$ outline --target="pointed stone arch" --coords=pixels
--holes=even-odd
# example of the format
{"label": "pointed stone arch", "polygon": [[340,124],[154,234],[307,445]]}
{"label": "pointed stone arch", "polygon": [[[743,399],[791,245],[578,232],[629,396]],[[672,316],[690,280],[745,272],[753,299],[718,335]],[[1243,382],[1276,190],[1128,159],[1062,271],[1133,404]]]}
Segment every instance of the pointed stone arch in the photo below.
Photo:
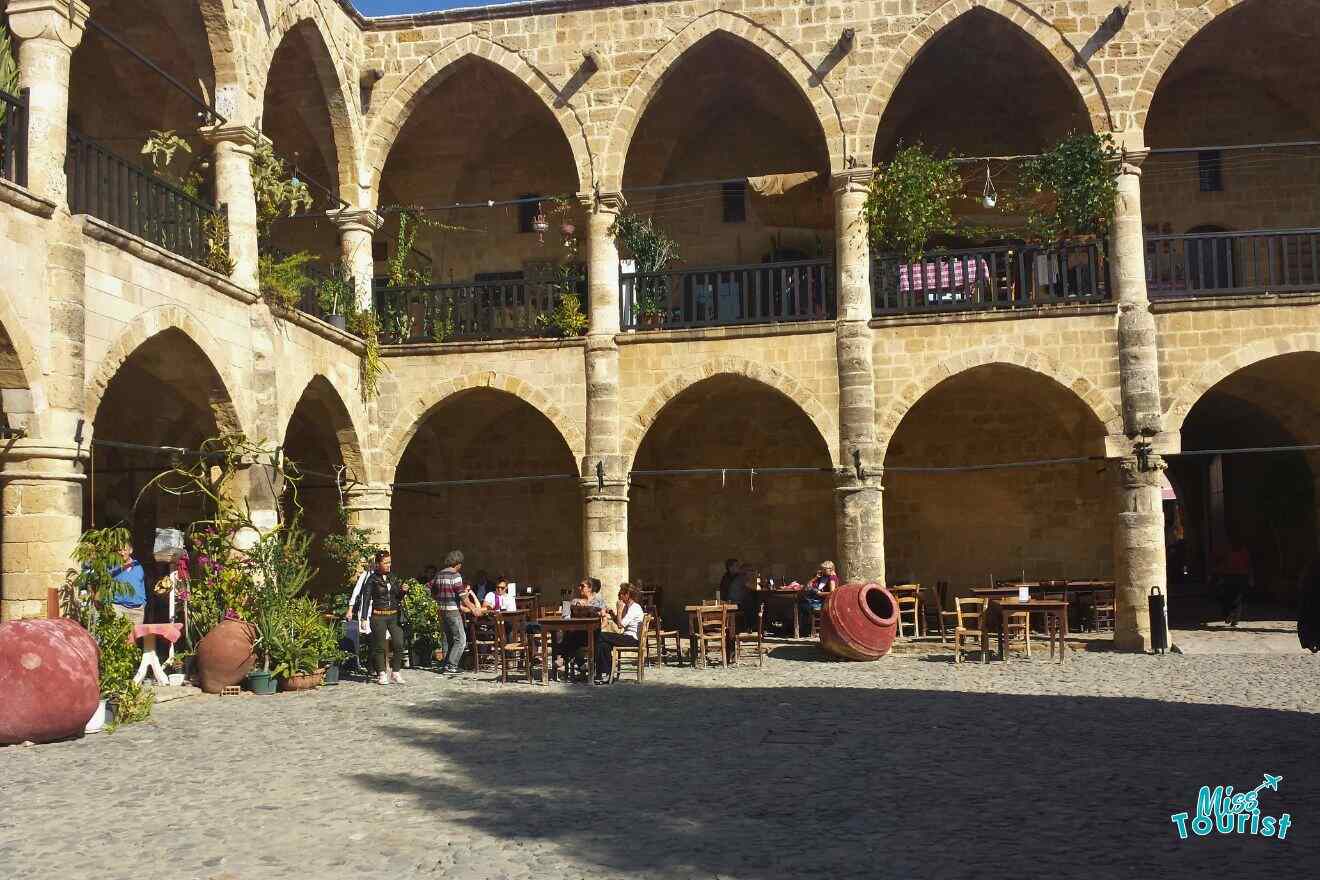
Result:
{"label": "pointed stone arch", "polygon": [[795,379],[769,366],[741,358],[724,356],[678,371],[660,385],[629,420],[622,436],[622,460],[626,469],[630,468],[649,430],[667,404],[684,391],[708,379],[722,375],[741,376],[775,391],[798,407],[816,429],[833,465],[838,465],[837,444],[837,419],[817,396]]}
{"label": "pointed stone arch", "polygon": [[1266,360],[1285,355],[1305,352],[1320,353],[1320,332],[1302,332],[1279,338],[1260,339],[1232,351],[1220,358],[1205,365],[1196,377],[1182,383],[1174,392],[1165,414],[1165,429],[1169,432],[1180,432],[1187,417],[1196,404],[1204,395],[1221,382],[1240,370]]}
{"label": "pointed stone arch", "polygon": [[41,376],[40,366],[24,325],[8,296],[0,295],[0,388],[8,390],[21,388],[31,390],[38,382]]}
{"label": "pointed stone arch", "polygon": [[630,86],[610,125],[607,148],[601,162],[600,189],[614,192],[621,188],[627,155],[633,136],[649,105],[669,75],[681,62],[688,51],[712,34],[723,33],[736,38],[759,50],[794,83],[816,117],[829,159],[831,172],[843,170],[849,156],[841,114],[835,97],[818,76],[814,67],[791,45],[766,27],[745,16],[723,10],[715,10],[695,17],[649,58]]}
{"label": "pointed stone arch", "polygon": [[1224,14],[1251,0],[1207,0],[1193,10],[1178,13],[1179,19],[1150,58],[1140,82],[1131,99],[1129,112],[1135,126],[1144,129],[1146,119],[1158,87],[1164,76],[1187,44]]}
{"label": "pointed stone arch", "polygon": [[585,436],[581,426],[560,409],[544,392],[515,377],[490,371],[484,371],[436,382],[401,406],[391,428],[380,445],[379,469],[383,483],[393,483],[398,466],[414,436],[425,421],[456,394],[471,389],[488,389],[508,394],[525,402],[551,423],[576,462],[585,455]]}
{"label": "pointed stone arch", "polygon": [[880,447],[878,456],[883,460],[892,439],[907,413],[927,394],[944,381],[978,367],[997,365],[1018,367],[1040,376],[1070,391],[1094,418],[1097,424],[1097,442],[1103,439],[1103,434],[1122,434],[1122,416],[1108,395],[1080,373],[1060,366],[1046,356],[1020,348],[979,348],[944,359],[901,389],[891,400],[887,408],[878,411],[876,429]]}
{"label": "pointed stone arch", "polygon": [[1077,65],[1077,49],[1047,20],[1021,0],[946,0],[916,27],[893,49],[878,75],[866,100],[865,108],[858,121],[859,128],[855,153],[869,164],[884,112],[906,74],[925,48],[932,44],[949,25],[971,12],[981,10],[998,15],[1017,27],[1028,40],[1036,44],[1059,65],[1060,70],[1074,85],[1091,121],[1092,129],[1097,132],[1113,130],[1114,122],[1109,102],[1097,76],[1088,65]]}
{"label": "pointed stone arch", "polygon": [[234,389],[241,387],[235,380],[229,367],[225,347],[193,316],[177,306],[162,306],[140,314],[124,328],[101,359],[88,381],[85,400],[85,412],[94,420],[111,381],[128,359],[146,343],[166,332],[177,331],[187,338],[205,358],[210,369],[216,375],[221,393],[210,401],[219,431],[226,433],[247,433],[235,401]]}
{"label": "pointed stone arch", "polygon": [[287,442],[294,417],[299,406],[305,399],[315,400],[321,404],[331,421],[326,427],[333,432],[340,457],[347,470],[345,475],[348,480],[364,483],[367,479],[365,459],[360,439],[362,435],[352,410],[346,403],[332,379],[322,372],[317,372],[306,382],[284,420],[281,432],[282,442]]}
{"label": "pointed stone arch", "polygon": [[335,180],[323,182],[337,188],[339,197],[352,204],[358,193],[358,170],[361,164],[361,128],[354,91],[356,87],[350,76],[355,66],[338,39],[329,33],[323,16],[317,8],[303,3],[295,3],[285,8],[270,32],[267,52],[259,68],[259,81],[253,84],[253,95],[258,104],[258,113],[263,112],[264,98],[269,82],[269,73],[280,48],[287,39],[303,39],[312,60],[329,116],[328,123],[334,140],[335,152]]}
{"label": "pointed stone arch", "polygon": [[401,78],[387,77],[378,88],[379,95],[372,99],[378,109],[369,116],[365,151],[365,169],[370,176],[373,201],[378,198],[381,173],[401,131],[418,104],[453,73],[458,62],[470,57],[498,66],[514,76],[530,89],[555,119],[569,146],[577,172],[579,190],[592,190],[594,176],[593,157],[585,133],[585,124],[578,109],[569,102],[560,101],[557,89],[547,74],[527,61],[521,52],[512,51],[483,35],[470,32],[449,42],[415,66]]}

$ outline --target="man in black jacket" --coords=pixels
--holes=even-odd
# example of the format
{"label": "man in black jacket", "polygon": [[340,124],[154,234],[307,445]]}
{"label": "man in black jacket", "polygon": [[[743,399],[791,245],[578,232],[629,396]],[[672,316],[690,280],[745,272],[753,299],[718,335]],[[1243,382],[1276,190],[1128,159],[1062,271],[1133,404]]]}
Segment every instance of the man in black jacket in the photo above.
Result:
{"label": "man in black jacket", "polygon": [[[406,643],[401,623],[403,588],[391,572],[391,555],[385,551],[378,551],[375,558],[375,569],[363,586],[365,601],[364,615],[369,622],[370,630],[372,664],[379,684],[404,684],[401,671]],[[386,671],[386,655],[391,646],[390,672]]]}

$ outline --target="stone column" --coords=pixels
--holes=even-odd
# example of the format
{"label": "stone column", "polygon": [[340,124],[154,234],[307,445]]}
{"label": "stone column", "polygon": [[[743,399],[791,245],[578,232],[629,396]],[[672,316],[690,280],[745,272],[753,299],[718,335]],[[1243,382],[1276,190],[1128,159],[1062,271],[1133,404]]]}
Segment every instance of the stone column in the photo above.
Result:
{"label": "stone column", "polygon": [[585,351],[586,393],[586,453],[581,464],[581,485],[584,503],[583,552],[587,575],[601,579],[607,603],[615,602],[618,585],[629,577],[628,552],[628,479],[622,459],[619,402],[619,350],[614,336],[620,331],[620,307],[618,250],[608,231],[625,203],[621,194],[583,194],[580,198],[588,213],[587,250],[589,297],[589,325]]}
{"label": "stone column", "polygon": [[9,0],[6,10],[10,29],[18,39],[19,89],[29,89],[28,168],[28,186],[33,192],[67,208],[66,156],[71,55],[82,39],[90,7],[81,0]]}
{"label": "stone column", "polygon": [[0,475],[0,501],[3,505],[3,585],[0,597],[0,620],[45,617],[47,613],[47,590],[62,585],[67,572],[73,565],[72,554],[82,530],[84,468],[87,457],[87,448],[26,438],[6,443]]}
{"label": "stone column", "polygon": [[1143,651],[1150,650],[1149,590],[1156,586],[1167,593],[1163,512],[1159,482],[1165,463],[1150,448],[1163,431],[1156,328],[1146,288],[1144,232],[1141,205],[1141,163],[1148,154],[1141,129],[1122,132],[1118,138],[1123,154],[1118,171],[1118,191],[1111,242],[1111,259],[1118,309],[1119,374],[1124,433],[1133,446],[1134,456],[1119,459],[1110,464],[1115,473],[1117,516],[1114,545],[1116,589],[1115,646],[1121,650]]}
{"label": "stone column", "polygon": [[839,383],[839,445],[840,467],[836,480],[836,541],[839,557],[835,564],[844,581],[885,581],[882,483],[882,468],[875,433],[876,407],[874,390],[873,341],[868,322],[871,316],[870,261],[869,239],[864,213],[867,190],[873,173],[871,168],[849,170],[834,176],[838,321],[836,327],[836,352]]}
{"label": "stone column", "polygon": [[231,278],[237,285],[254,292],[258,291],[258,245],[257,212],[251,165],[252,151],[264,136],[252,127],[239,124],[211,125],[199,131],[215,149],[216,202],[227,214],[230,242],[230,253],[235,265]]}
{"label": "stone column", "polygon": [[[348,514],[349,527],[365,529],[370,535],[370,540],[379,546],[388,548],[390,544],[390,516],[392,496],[392,488],[385,483],[358,486],[347,491],[345,495],[345,508]],[[441,548],[439,552],[444,553],[453,548]]]}
{"label": "stone column", "polygon": [[1134,457],[1111,460],[1110,467],[1116,493],[1116,517],[1114,533],[1114,552],[1116,591],[1115,646],[1118,650],[1142,652],[1151,650],[1151,633],[1149,615],[1149,590],[1154,586],[1166,589],[1166,562],[1161,478],[1166,464],[1158,455],[1148,455],[1143,469],[1140,458]]}
{"label": "stone column", "polygon": [[355,307],[361,311],[372,307],[372,283],[375,272],[372,246],[374,233],[382,226],[382,219],[375,211],[347,209],[328,212],[330,219],[335,222],[340,232],[343,265],[352,273],[356,298]]}

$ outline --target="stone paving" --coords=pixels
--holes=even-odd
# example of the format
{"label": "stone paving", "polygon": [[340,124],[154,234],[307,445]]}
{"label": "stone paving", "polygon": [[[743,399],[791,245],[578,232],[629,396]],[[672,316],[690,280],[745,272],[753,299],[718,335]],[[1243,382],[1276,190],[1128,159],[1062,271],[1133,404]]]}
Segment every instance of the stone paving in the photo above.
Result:
{"label": "stone paving", "polygon": [[[188,698],[160,706],[149,723],[80,741],[0,751],[0,875],[9,878],[128,878],[150,873],[173,878],[534,878],[1037,877],[1311,877],[1320,863],[1320,659],[1307,654],[1134,656],[1088,651],[1063,667],[1041,660],[955,666],[940,654],[891,656],[871,665],[824,661],[812,645],[777,646],[763,668],[653,670],[644,685],[498,685],[486,674],[450,679],[415,670],[404,687],[350,683],[305,694]],[[1294,817],[1286,840],[1234,835],[1178,840],[1169,815],[1194,808],[1201,784],[1255,787],[1265,771],[1284,776],[1278,792],[1263,794],[1262,812]]]}

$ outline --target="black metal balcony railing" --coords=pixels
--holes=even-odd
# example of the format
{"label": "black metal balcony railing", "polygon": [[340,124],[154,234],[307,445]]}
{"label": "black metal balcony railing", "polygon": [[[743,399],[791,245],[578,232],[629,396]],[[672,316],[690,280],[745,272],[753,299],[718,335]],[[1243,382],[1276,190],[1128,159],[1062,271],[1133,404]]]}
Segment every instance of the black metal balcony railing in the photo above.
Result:
{"label": "black metal balcony railing", "polygon": [[70,210],[76,214],[88,214],[193,261],[204,262],[206,248],[203,220],[216,214],[217,210],[70,129],[66,165]]}
{"label": "black metal balcony railing", "polygon": [[0,177],[20,186],[27,186],[28,90],[23,88],[17,96],[0,89]]}
{"label": "black metal balcony railing", "polygon": [[872,268],[873,311],[875,315],[1027,307],[1039,305],[1106,301],[1110,296],[1108,265],[1103,245],[1096,242],[1063,243],[1049,246],[1008,245],[960,250],[929,251],[917,262],[909,262],[896,255],[877,256]]}
{"label": "black metal balcony railing", "polygon": [[1147,289],[1151,299],[1207,295],[1238,295],[1275,292],[1320,291],[1320,228],[1218,232],[1177,235],[1149,235],[1145,237]]}
{"label": "black metal balcony railing", "polygon": [[[410,287],[377,287],[374,295],[376,312],[384,340],[396,344],[414,342],[527,338],[553,336],[556,332],[540,318],[553,312],[563,295],[559,283],[513,280],[438,284]],[[580,289],[582,281],[574,282]]]}
{"label": "black metal balcony railing", "polygon": [[685,328],[834,319],[836,308],[833,262],[826,260],[815,260],[676,270],[650,274],[625,274],[620,277],[621,325],[626,329]]}

